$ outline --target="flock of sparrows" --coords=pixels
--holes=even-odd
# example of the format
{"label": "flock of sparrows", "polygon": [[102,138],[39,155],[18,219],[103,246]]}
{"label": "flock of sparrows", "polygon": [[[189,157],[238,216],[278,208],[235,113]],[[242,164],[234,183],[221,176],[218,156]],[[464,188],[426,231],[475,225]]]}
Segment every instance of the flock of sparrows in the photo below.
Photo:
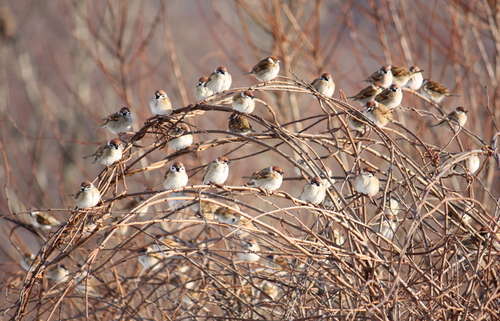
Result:
{"label": "flock of sparrows", "polygon": [[[455,95],[438,83],[428,79],[423,79],[422,72],[416,65],[409,69],[392,66],[384,66],[363,81],[371,84],[355,95],[348,98],[358,102],[365,108],[363,113],[367,119],[350,116],[348,120],[351,127],[361,133],[365,134],[367,126],[366,119],[379,127],[383,127],[393,120],[392,111],[401,104],[403,97],[402,86],[415,91],[420,89],[423,96],[435,103],[439,103],[446,97]],[[304,202],[317,206],[332,207],[338,200],[335,196],[339,192],[331,186],[334,182],[329,168],[325,168],[318,177],[313,177],[308,180],[298,198]],[[232,99],[232,107],[234,111],[229,118],[228,131],[240,135],[247,135],[253,131],[247,116],[255,110],[255,97],[251,91],[245,90],[235,94]],[[196,100],[202,101],[215,94],[231,88],[232,78],[226,68],[221,66],[208,77],[201,77],[195,88]],[[145,269],[158,269],[163,258],[173,255],[173,250],[178,244],[168,238],[159,238],[155,244],[142,248],[138,259]],[[229,225],[237,237],[246,237],[255,226],[251,220],[239,213],[239,208],[216,207],[212,210],[213,218]],[[280,166],[270,166],[251,174],[251,183],[267,194],[279,190],[282,184],[284,173]],[[225,184],[229,176],[229,159],[222,156],[217,158],[207,165],[202,180],[203,185],[220,186]],[[371,198],[380,193],[380,182],[373,167],[364,167],[355,178],[353,188],[357,193]],[[118,138],[113,138],[100,147],[95,153],[84,158],[93,157],[94,161],[110,167],[122,159],[124,148],[122,141]],[[123,107],[119,111],[104,118],[104,123],[96,128],[106,128],[113,134],[131,133],[133,118],[129,107]],[[183,163],[175,160],[169,167],[163,178],[163,187],[177,193],[188,185],[189,178]],[[387,239],[391,239],[397,227],[397,215],[399,203],[395,198],[389,198],[387,202],[387,210],[373,229]],[[83,182],[74,197],[74,204],[77,209],[91,209],[101,202],[100,191],[90,182]],[[178,122],[168,130],[168,146],[175,150],[183,150],[192,145],[194,141],[187,124]],[[260,82],[268,82],[277,77],[280,69],[278,57],[271,56],[256,64],[248,74],[253,74]],[[157,90],[149,103],[151,112],[161,118],[168,118],[174,111],[170,100],[164,90]],[[465,125],[467,118],[467,109],[459,106],[434,126],[441,126],[447,130],[455,132]],[[335,84],[330,74],[324,73],[310,84],[317,92],[326,97],[332,97],[335,91]],[[62,223],[47,214],[34,211],[30,213],[31,224],[36,228],[46,231]],[[238,254],[240,260],[254,262],[260,259],[258,241],[241,238],[245,251]],[[480,162],[477,156],[468,158],[465,166],[455,166],[454,170],[460,174],[469,171],[473,173],[478,170]],[[63,265],[57,265],[48,277],[57,282],[63,282],[69,273]],[[27,255],[22,266],[27,270],[35,258]],[[343,243],[343,236],[338,234],[339,244]],[[333,194],[333,199],[326,195]]]}

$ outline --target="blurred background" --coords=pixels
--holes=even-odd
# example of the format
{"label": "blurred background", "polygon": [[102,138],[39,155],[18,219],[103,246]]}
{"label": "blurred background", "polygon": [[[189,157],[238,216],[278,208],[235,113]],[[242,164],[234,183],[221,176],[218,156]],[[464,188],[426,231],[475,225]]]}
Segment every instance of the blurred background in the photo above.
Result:
{"label": "blurred background", "polygon": [[[92,181],[102,170],[102,166],[83,159],[112,137],[107,130],[95,129],[104,117],[127,105],[132,111],[136,130],[150,117],[149,100],[157,89],[165,89],[176,109],[195,103],[194,90],[200,77],[207,76],[219,66],[225,66],[233,76],[233,87],[246,87],[258,84],[254,77],[243,74],[264,57],[275,54],[281,61],[281,75],[310,82],[324,72],[330,72],[336,85],[335,98],[354,95],[367,85],[361,81],[386,64],[407,67],[418,64],[425,77],[439,82],[460,96],[447,98],[441,105],[447,114],[459,105],[470,110],[467,127],[488,144],[498,129],[495,122],[499,120],[498,91],[498,74],[500,70],[500,7],[496,0],[399,1],[395,0],[363,1],[246,0],[234,1],[40,1],[23,0],[19,1],[0,1],[0,80],[0,210],[4,217],[35,208],[66,209],[74,205],[70,195],[77,192],[81,181]],[[281,124],[320,113],[316,99],[309,95],[271,91],[255,93],[274,109]],[[404,116],[399,110],[395,117],[426,142],[443,148],[451,136],[428,126],[437,122],[435,117]],[[499,194],[498,169],[493,161],[489,161],[478,175],[481,187],[467,192],[492,211]],[[229,186],[246,183],[243,177],[272,164],[277,159],[273,155],[257,158],[251,162],[232,162]],[[0,227],[0,239],[4,239],[0,259],[4,271],[16,271],[21,255],[12,245],[11,225],[5,220]],[[130,178],[128,184],[139,192],[162,184],[159,172],[145,172]],[[182,159],[188,169],[207,163],[233,147],[224,146]],[[227,118],[208,112],[192,121],[197,128],[226,130]],[[437,112],[434,107],[406,91],[402,106]],[[484,146],[475,139],[463,139],[464,149],[478,149]],[[147,156],[146,163],[158,162],[167,155],[166,151]],[[293,195],[300,194],[301,186],[282,188]],[[270,119],[270,114],[261,105],[255,113]],[[461,151],[455,143],[446,149],[452,153]],[[293,173],[292,163],[283,165],[285,173]],[[196,136],[196,142],[212,138],[209,134]],[[55,215],[64,222],[64,211]],[[310,132],[317,134],[322,130],[316,128]],[[193,180],[201,180],[201,172]]]}

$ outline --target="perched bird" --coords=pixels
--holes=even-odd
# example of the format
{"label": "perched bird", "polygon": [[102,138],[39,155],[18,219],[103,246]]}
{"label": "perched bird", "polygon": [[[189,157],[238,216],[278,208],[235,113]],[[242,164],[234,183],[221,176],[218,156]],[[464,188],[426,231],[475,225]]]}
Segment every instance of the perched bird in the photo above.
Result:
{"label": "perched bird", "polygon": [[444,128],[446,130],[451,132],[455,132],[465,125],[465,124],[467,120],[467,115],[468,111],[463,107],[457,107],[455,110],[450,113],[442,120],[438,123],[434,125],[429,126],[432,127],[436,127],[436,126]]}
{"label": "perched bird", "polygon": [[371,84],[367,87],[362,90],[357,94],[355,96],[347,97],[348,98],[358,102],[359,103],[363,106],[369,101],[370,101],[374,100],[376,96],[382,92],[385,88],[380,83],[376,82]]}
{"label": "perched bird", "polygon": [[[322,181],[326,188],[329,188],[331,185],[330,181],[332,181],[332,183],[335,183],[335,179],[331,178],[332,172],[330,168],[326,166],[324,171],[320,171],[320,177],[322,180]],[[330,178],[330,180],[327,179]]]}
{"label": "perched bird", "polygon": [[332,230],[332,240],[336,245],[341,246],[345,243],[345,239],[344,236],[339,228],[335,228],[333,229]]}
{"label": "perched bird", "polygon": [[364,82],[371,83],[379,83],[382,87],[386,88],[390,86],[393,82],[393,75],[391,69],[392,66],[388,65],[381,67],[381,69],[373,73],[371,76],[364,80]]}
{"label": "perched bird", "polygon": [[413,78],[416,74],[419,74],[423,71],[419,70],[411,69],[409,70],[403,67],[392,66],[391,71],[393,75],[393,79],[392,83],[398,85],[402,87],[407,85],[408,81]]}
{"label": "perched bird", "polygon": [[260,251],[260,247],[256,240],[243,240],[244,244],[245,252],[241,253],[238,253],[238,256],[241,261],[254,262],[258,261],[260,258],[260,256],[254,252]]}
{"label": "perched bird", "polygon": [[259,171],[254,172],[251,177],[251,181],[257,186],[265,190],[272,191],[277,190],[281,185],[283,178],[284,173],[279,166],[271,166],[273,167],[266,168]]}
{"label": "perched bird", "polygon": [[206,87],[206,84],[209,79],[208,77],[201,77],[198,82],[198,84],[195,89],[195,96],[198,102],[199,101],[203,100],[213,95],[213,91]]}
{"label": "perched bird", "polygon": [[208,80],[206,82],[205,86],[211,91],[215,93],[221,92],[226,90],[230,88],[231,87],[232,79],[231,75],[227,71],[226,67],[222,66],[220,66],[210,75]]}
{"label": "perched bird", "polygon": [[375,196],[379,191],[379,181],[374,175],[375,171],[371,167],[367,167],[362,169],[359,175],[355,178],[354,188],[358,193],[363,194],[370,197]]}
{"label": "perched bird", "polygon": [[82,182],[80,189],[74,196],[75,200],[75,206],[80,209],[85,208],[91,208],[95,206],[99,203],[101,197],[98,189],[90,182]]}
{"label": "perched bird", "polygon": [[[364,135],[367,129],[367,125],[363,122],[351,116],[349,116],[348,119],[348,123],[350,127],[354,130],[358,131],[362,135]],[[361,119],[361,116],[360,117]]]}
{"label": "perched bird", "polygon": [[228,131],[235,134],[239,134],[245,136],[254,131],[251,124],[246,116],[238,113],[234,113],[227,119],[229,119],[228,126]]}
{"label": "perched bird", "polygon": [[366,109],[364,113],[367,117],[375,123],[378,127],[382,127],[386,126],[389,122],[393,121],[393,116],[391,110],[382,104],[375,101],[371,101],[366,104]]}
{"label": "perched bird", "polygon": [[131,131],[132,127],[133,118],[130,109],[127,107],[122,107],[119,111],[115,113],[110,115],[103,119],[104,124],[95,128],[106,128],[113,134],[123,133],[129,131]]}
{"label": "perched bird", "polygon": [[155,115],[160,115],[169,116],[173,111],[171,101],[169,97],[167,95],[165,91],[161,90],[157,90],[154,95],[151,99],[149,103],[150,108],[152,113]]}
{"label": "perched bird", "polygon": [[168,146],[172,149],[177,151],[182,150],[192,145],[194,141],[194,136],[191,134],[185,134],[190,130],[188,125],[184,123],[181,123],[176,125],[176,126],[169,130],[168,134],[169,134]]}
{"label": "perched bird", "polygon": [[44,231],[48,231],[49,230],[54,226],[61,225],[61,222],[56,219],[50,215],[42,212],[37,211],[33,211],[29,213],[29,216],[31,224],[31,225]]}
{"label": "perched bird", "polygon": [[390,214],[396,216],[399,212],[400,203],[399,202],[394,196],[390,196],[392,197],[388,197],[385,205],[385,209],[384,211],[385,215],[389,215]]}
{"label": "perched bird", "polygon": [[255,108],[255,100],[254,102],[255,97],[251,91],[244,91],[238,93],[233,96],[232,107],[235,110],[239,112],[249,114],[247,113],[252,113]]}
{"label": "perched bird", "polygon": [[178,189],[186,186],[188,182],[188,176],[185,168],[183,162],[174,162],[171,166],[169,170],[165,173],[164,178],[163,185],[165,189]]}
{"label": "perched bird", "polygon": [[464,162],[463,162],[456,164],[452,167],[452,171],[453,171],[459,174],[464,174],[467,172],[466,171],[472,174],[475,174],[479,168],[481,164],[480,158],[477,154],[473,154],[465,160],[465,165]]}
{"label": "perched bird", "polygon": [[236,227],[230,227],[228,228],[232,231],[236,230],[235,234],[238,236],[245,236],[249,234],[247,230],[254,230],[257,228],[256,227],[252,220],[244,216],[237,213],[234,213],[232,218],[231,219],[229,224],[234,226]]}
{"label": "perched bird", "polygon": [[266,262],[266,266],[273,271],[279,269],[289,269],[290,267],[290,263],[282,256],[274,254],[275,255],[271,254],[266,257],[267,261]]}
{"label": "perched bird", "polygon": [[205,219],[209,220],[213,220],[216,219],[216,212],[220,207],[220,206],[209,201],[200,201],[200,204],[198,212],[200,216],[201,216]]}
{"label": "perched bird", "polygon": [[[121,235],[126,235],[129,230],[129,225],[122,225],[116,229],[116,234]],[[119,225],[119,221],[121,220],[121,217],[116,217],[112,216],[108,218],[110,219],[109,220],[107,224],[106,222],[106,226],[117,225]]]}
{"label": "perched bird", "polygon": [[77,276],[74,283],[76,286],[76,290],[80,293],[84,295],[88,295],[89,297],[93,297],[100,298],[99,292],[97,290],[94,286],[96,282],[94,280],[93,275],[89,273],[88,269],[84,269],[79,276]]}
{"label": "perched bird", "polygon": [[225,157],[217,157],[214,161],[209,164],[203,177],[203,184],[207,185],[210,184],[220,185],[224,184],[228,177],[229,171],[229,166],[228,168],[229,160]]}
{"label": "perched bird", "polygon": [[409,69],[413,74],[413,75],[408,81],[405,87],[409,88],[416,91],[417,90],[422,86],[423,80],[422,70],[417,66],[413,66]]}
{"label": "perched bird", "polygon": [[83,157],[84,159],[94,157],[94,161],[92,163],[98,162],[106,166],[110,166],[121,159],[123,155],[124,148],[121,141],[117,138],[113,138],[115,139],[110,140],[99,148],[94,154],[87,156]]}
{"label": "perched bird", "polygon": [[[299,158],[296,160],[298,164],[302,167],[306,166],[305,167],[307,168],[306,162],[301,158]],[[294,171],[299,177],[302,173],[302,169],[299,167],[295,165],[294,167]],[[307,174],[307,171],[306,172]]]}
{"label": "perched bird", "polygon": [[323,73],[320,77],[315,79],[311,84],[318,92],[327,97],[332,97],[334,93],[335,89],[335,84],[330,74],[328,73]]}
{"label": "perched bird", "polygon": [[120,210],[120,212],[125,213],[130,213],[134,211],[133,213],[142,214],[147,213],[149,210],[149,206],[145,206],[135,211],[134,210],[144,202],[147,200],[144,196],[135,196],[131,198],[133,199],[128,200],[125,204]]}
{"label": "perched bird", "polygon": [[172,209],[170,210],[176,210],[179,208],[174,208],[179,205],[185,205],[188,201],[185,199],[190,197],[189,194],[180,192],[175,192],[177,193],[171,193],[168,198],[167,201],[168,206]]}
{"label": "perched bird", "polygon": [[140,256],[138,256],[138,260],[140,264],[145,268],[143,269],[150,269],[153,271],[159,269],[162,265],[161,263],[163,259],[163,257],[158,253],[149,247],[144,247],[139,250]]}
{"label": "perched bird", "polygon": [[251,71],[245,74],[251,74],[255,76],[260,82],[267,82],[274,79],[278,74],[280,69],[279,62],[278,58],[274,56],[270,56],[256,64]]}
{"label": "perched bird", "polygon": [[444,98],[451,96],[459,96],[459,95],[451,93],[448,89],[439,83],[425,78],[421,87],[421,92],[424,97],[430,100],[435,103],[439,104]]}
{"label": "perched bird", "polygon": [[21,267],[26,271],[29,272],[31,269],[39,264],[40,264],[40,258],[31,253],[29,254],[24,254],[22,261],[20,263]]}
{"label": "perched bird", "polygon": [[65,265],[60,263],[54,267],[50,269],[48,269],[47,274],[47,278],[55,282],[56,283],[63,283],[69,280],[69,271]]}
{"label": "perched bird", "polygon": [[463,202],[456,203],[452,202],[448,203],[446,216],[456,225],[459,226],[459,225],[466,226],[470,225],[472,222],[472,217],[476,215],[477,211],[474,207],[474,203],[467,200],[463,200]]}
{"label": "perched bird", "polygon": [[385,238],[389,240],[392,240],[397,229],[397,224],[398,220],[396,216],[392,214],[384,214],[386,215],[382,215],[381,219],[374,225],[373,226],[373,230],[381,235]]}
{"label": "perched bird", "polygon": [[312,204],[317,204],[321,203],[324,199],[326,195],[326,188],[321,178],[315,177],[310,180],[310,182],[305,185],[301,194],[300,197],[301,200]]}
{"label": "perched bird", "polygon": [[331,208],[335,206],[336,204],[338,207],[340,200],[338,196],[339,192],[339,190],[334,186],[330,186],[330,187],[326,189],[332,194],[332,198],[329,197],[328,194],[326,196],[324,200],[323,205],[327,208]]}
{"label": "perched bird", "polygon": [[375,97],[375,101],[384,105],[388,108],[391,109],[398,107],[401,103],[403,98],[403,94],[402,90],[400,86],[396,84],[392,84],[391,86],[383,91]]}
{"label": "perched bird", "polygon": [[167,236],[169,235],[156,235],[156,237],[155,242],[151,245],[151,249],[155,252],[158,252],[161,256],[168,257],[172,256],[178,253],[174,250],[181,247],[180,243]]}
{"label": "perched bird", "polygon": [[269,299],[274,300],[272,301],[276,300],[279,294],[279,288],[277,284],[276,283],[265,280],[259,284],[259,286],[261,291],[258,297],[261,302],[271,301]]}
{"label": "perched bird", "polygon": [[234,217],[237,213],[234,211],[240,211],[240,207],[236,204],[235,204],[231,206],[222,206],[217,208],[214,213],[215,214],[215,218],[219,221],[226,224],[232,224],[236,222],[233,222]]}

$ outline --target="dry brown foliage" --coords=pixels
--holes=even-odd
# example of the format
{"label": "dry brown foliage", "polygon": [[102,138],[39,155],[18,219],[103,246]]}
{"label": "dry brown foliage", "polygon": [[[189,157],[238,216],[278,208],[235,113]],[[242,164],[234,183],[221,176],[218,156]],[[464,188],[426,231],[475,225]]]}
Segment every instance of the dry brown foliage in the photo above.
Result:
{"label": "dry brown foliage", "polygon": [[[2,71],[7,80],[1,82],[1,148],[3,160],[2,234],[4,238],[1,318],[16,320],[320,320],[498,320],[500,311],[498,174],[500,161],[497,94],[500,63],[500,17],[496,1],[443,1],[430,5],[428,1],[264,1],[169,2],[129,2],[61,1],[36,8],[53,20],[61,39],[70,39],[65,50],[43,37],[42,31],[30,31],[32,13],[18,5],[1,11],[0,21],[9,21],[9,40],[2,43]],[[385,64],[420,66],[426,76],[440,82],[461,95],[436,106],[419,94],[405,89],[402,107],[394,111],[396,121],[380,129],[345,99],[365,86],[355,83]],[[124,105],[134,112],[136,132],[120,135],[126,146],[123,160],[104,169],[81,159],[111,137],[107,131],[90,130],[103,117]],[[232,95],[250,89],[259,98],[255,112],[248,116],[256,132],[245,137],[226,131]],[[224,64],[233,76],[233,88],[195,104],[192,97],[197,78]],[[311,205],[298,198],[307,178],[324,174],[329,166],[335,187],[326,195],[331,204]],[[285,179],[279,191],[269,194],[246,183],[252,172],[277,164],[285,170]],[[281,76],[265,85],[240,75],[270,53],[281,59]],[[70,196],[84,180],[93,180],[104,200],[92,210],[75,210]],[[227,186],[200,185],[205,166],[217,156],[226,156],[231,162]],[[370,199],[353,191],[354,176],[366,165],[376,169],[382,187],[378,195]],[[161,184],[167,165],[176,160],[186,164],[191,184],[180,190],[165,190]],[[468,122],[459,132],[449,133],[430,126],[460,104],[470,110]],[[165,89],[177,107],[173,117],[151,117],[147,103],[155,89]],[[189,124],[196,143],[178,152],[168,149],[169,129],[179,123]],[[63,223],[46,232],[32,226],[27,218],[32,206],[57,218]],[[332,73],[337,88],[334,99],[320,95],[308,83],[324,71]],[[398,199],[394,236],[377,232],[392,198]],[[145,245],[157,249],[158,264],[146,269],[137,261]],[[253,223],[239,228],[217,219],[221,211],[231,211]],[[457,173],[464,161],[475,154],[482,159],[477,173]],[[48,278],[49,271],[63,262],[69,271],[68,278],[58,284]],[[349,129],[347,117],[356,117],[370,128],[364,136]],[[27,273],[18,266],[23,255],[33,253],[37,258]],[[247,240],[257,240],[261,250],[250,253],[245,247]],[[257,262],[242,261],[240,254],[258,254]],[[27,42],[39,37],[41,46],[31,48]],[[13,90],[14,84],[23,88],[22,94]]]}

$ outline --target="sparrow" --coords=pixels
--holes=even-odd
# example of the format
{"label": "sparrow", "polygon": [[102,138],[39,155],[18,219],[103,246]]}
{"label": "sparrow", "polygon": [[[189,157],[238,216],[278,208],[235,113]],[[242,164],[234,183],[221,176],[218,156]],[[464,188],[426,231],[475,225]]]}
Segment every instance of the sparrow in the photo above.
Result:
{"label": "sparrow", "polygon": [[55,282],[56,283],[63,283],[69,280],[69,271],[65,265],[60,263],[54,267],[50,269],[48,269],[47,274],[47,278]]}
{"label": "sparrow", "polygon": [[332,240],[336,245],[341,246],[345,243],[345,239],[343,234],[341,232],[339,228],[334,228],[332,231]]}
{"label": "sparrow", "polygon": [[258,297],[258,299],[262,302],[266,302],[270,301],[269,299],[274,300],[272,301],[276,300],[279,294],[279,288],[277,284],[269,281],[263,280],[259,285],[261,291]]}
{"label": "sparrow", "polygon": [[151,248],[154,252],[158,252],[158,254],[165,257],[169,257],[175,255],[177,252],[174,250],[181,247],[180,243],[170,238],[166,235],[156,235],[156,237],[155,241],[152,245]]}
{"label": "sparrow", "polygon": [[280,69],[279,62],[278,58],[274,56],[270,56],[261,61],[254,66],[251,71],[245,74],[251,74],[255,76],[260,82],[267,82],[274,79],[278,74]]}
{"label": "sparrow", "polygon": [[481,164],[480,158],[477,154],[473,154],[465,160],[465,165],[463,161],[462,163],[456,164],[452,167],[452,171],[453,171],[459,174],[464,174],[467,172],[466,171],[472,174],[475,174],[479,168]]}
{"label": "sparrow", "polygon": [[381,69],[373,73],[371,76],[364,80],[364,82],[371,83],[379,83],[382,87],[386,88],[390,86],[392,83],[393,79],[393,75],[391,69],[392,66],[388,65],[381,67]]}
{"label": "sparrow", "polygon": [[455,203],[448,203],[447,217],[452,221],[458,226],[459,225],[466,226],[472,224],[472,216],[475,216],[476,211],[474,207],[474,203],[466,200],[464,200],[463,205],[461,204],[459,205]]}
{"label": "sparrow", "polygon": [[266,266],[273,271],[280,269],[289,269],[290,267],[290,263],[283,257],[279,255],[273,254],[275,255],[271,254],[266,257],[267,261],[266,262]]}
{"label": "sparrow", "polygon": [[152,271],[156,270],[160,268],[162,264],[161,263],[163,259],[163,257],[158,253],[149,247],[144,247],[139,250],[140,256],[138,256],[138,260],[140,264],[145,268],[143,269],[151,269]]}
{"label": "sparrow", "polygon": [[[335,183],[335,179],[331,178],[332,172],[330,168],[326,166],[324,171],[320,171],[320,177],[322,180],[322,181],[326,188],[329,188],[331,185],[330,181],[332,181],[332,183]],[[330,178],[330,180],[327,179]]]}
{"label": "sparrow", "polygon": [[[294,168],[294,172],[297,174],[295,175],[301,176],[302,172],[302,169],[299,167],[295,165]],[[296,161],[300,166],[304,167],[306,163],[302,158],[297,159]]]}
{"label": "sparrow", "polygon": [[396,84],[392,84],[391,86],[383,91],[375,97],[375,101],[382,104],[386,106],[387,108],[392,109],[398,106],[399,106],[402,101],[403,97],[403,93],[401,88],[400,86]]}
{"label": "sparrow", "polygon": [[171,208],[168,210],[177,210],[180,208],[174,208],[180,205],[186,205],[187,202],[189,202],[185,199],[190,197],[189,194],[180,192],[174,192],[176,193],[171,193],[167,199],[167,203],[169,208]]}
{"label": "sparrow", "polygon": [[259,171],[254,172],[251,177],[251,181],[257,186],[265,190],[269,191],[273,191],[278,189],[281,185],[283,178],[284,173],[279,166],[271,166],[273,167],[266,168]]}
{"label": "sparrow", "polygon": [[382,216],[380,220],[373,226],[373,230],[381,235],[385,238],[389,240],[392,240],[397,229],[397,224],[398,220],[396,216],[391,214],[387,214]]}
{"label": "sparrow", "polygon": [[400,205],[398,200],[393,196],[389,197],[388,197],[385,205],[385,209],[384,211],[385,215],[392,215],[396,216],[398,214],[400,209],[399,208]]}
{"label": "sparrow", "polygon": [[206,87],[206,84],[209,79],[208,77],[201,77],[198,82],[198,84],[195,89],[195,96],[198,102],[199,101],[203,100],[213,95],[213,91]]}
{"label": "sparrow", "polygon": [[89,297],[93,297],[100,298],[98,291],[94,288],[93,284],[95,284],[93,277],[93,275],[89,273],[87,269],[84,269],[78,277],[76,277],[74,284],[77,285],[75,289],[80,293],[84,295],[88,295]]}
{"label": "sparrow", "polygon": [[228,126],[228,131],[232,133],[237,134],[244,136],[248,135],[250,133],[255,132],[253,129],[251,124],[246,116],[235,112],[227,119],[229,119]]}
{"label": "sparrow", "polygon": [[115,113],[110,115],[103,119],[104,124],[95,128],[106,128],[113,134],[123,133],[129,131],[131,131],[132,127],[133,118],[130,111],[129,107],[122,107],[119,111]]}
{"label": "sparrow", "polygon": [[233,96],[232,107],[235,110],[241,113],[246,113],[244,114],[252,113],[255,108],[255,100],[254,102],[255,97],[252,93],[251,91],[243,91],[245,92],[240,92],[236,94]]}
{"label": "sparrow", "polygon": [[[129,213],[144,214],[148,212],[149,208],[149,206],[141,207],[140,209],[136,210],[135,209],[143,203],[147,199],[143,196],[135,196],[125,204],[120,210],[120,212],[125,213]],[[120,216],[122,215],[121,213]]]}
{"label": "sparrow", "polygon": [[241,261],[254,262],[258,261],[260,258],[260,256],[254,252],[260,251],[260,247],[256,240],[243,240],[244,244],[245,252],[241,253],[238,253],[238,256]]}
{"label": "sparrow", "polygon": [[[214,213],[215,214],[215,218],[219,221],[226,224],[233,224],[233,220],[234,217],[236,213],[235,210],[240,211],[240,207],[236,204],[232,205],[234,206],[222,206],[217,208]],[[237,223],[236,220],[234,223]]]}
{"label": "sparrow", "polygon": [[186,186],[188,182],[188,176],[185,168],[183,162],[174,162],[171,166],[169,170],[165,173],[164,178],[163,185],[165,189],[178,189]]}
{"label": "sparrow", "polygon": [[[129,230],[129,225],[122,225],[116,229],[116,234],[121,235],[126,235]],[[109,218],[109,223],[106,224],[106,226],[115,225],[119,225],[118,221],[122,218],[120,217],[113,217],[113,216]]]}
{"label": "sparrow", "polygon": [[155,115],[160,115],[169,116],[173,111],[171,101],[169,97],[167,95],[165,91],[161,90],[157,90],[154,95],[151,99],[149,103],[150,108],[152,113]]}
{"label": "sparrow", "polygon": [[211,74],[210,74],[209,78],[206,82],[205,86],[211,91],[215,93],[221,92],[226,90],[231,87],[232,79],[231,75],[227,71],[226,67],[220,66]]}
{"label": "sparrow", "polygon": [[177,151],[185,149],[193,144],[194,140],[194,136],[191,134],[184,134],[190,130],[188,125],[184,123],[179,123],[174,128],[170,129],[168,133],[169,137],[168,143],[167,143],[170,148]]}
{"label": "sparrow", "polygon": [[328,73],[323,73],[320,77],[315,79],[311,84],[318,92],[327,97],[332,97],[334,93],[335,89],[335,84],[330,74]]}
{"label": "sparrow", "polygon": [[389,122],[393,121],[393,116],[391,110],[382,104],[375,101],[371,101],[366,103],[366,109],[364,113],[366,117],[373,121],[378,127],[382,127],[386,126]]}
{"label": "sparrow", "polygon": [[99,203],[101,197],[98,189],[90,182],[82,182],[79,190],[74,196],[75,200],[74,201],[76,207],[80,209],[87,208],[91,208],[95,206]]}
{"label": "sparrow", "polygon": [[405,86],[406,87],[416,91],[417,90],[422,86],[423,80],[422,70],[417,66],[411,66],[409,70],[413,73],[413,76],[410,78]]}
{"label": "sparrow", "polygon": [[33,267],[37,266],[40,262],[40,260],[38,256],[34,256],[36,255],[29,253],[31,254],[24,254],[22,261],[20,263],[21,267],[26,271],[29,272],[32,268]]}
{"label": "sparrow", "polygon": [[459,96],[459,95],[451,93],[447,88],[437,82],[433,81],[429,79],[424,79],[421,88],[421,92],[424,97],[430,100],[435,103],[439,104],[444,98],[451,96]]}
{"label": "sparrow", "polygon": [[347,97],[348,98],[358,102],[359,103],[363,106],[369,101],[370,101],[374,100],[376,96],[382,92],[385,89],[380,83],[376,82],[371,84],[367,87],[362,90],[357,94],[355,96]]}
{"label": "sparrow", "polygon": [[[362,135],[364,135],[367,129],[367,125],[361,121],[351,116],[349,116],[348,119],[348,123],[350,127],[354,130],[358,131]],[[365,106],[364,104],[363,106]]]}
{"label": "sparrow", "polygon": [[442,120],[438,123],[434,125],[429,126],[431,127],[435,127],[437,126],[442,127],[446,130],[451,132],[455,132],[465,125],[465,124],[467,120],[467,115],[468,111],[463,107],[457,107],[455,110],[450,113]]}
{"label": "sparrow", "polygon": [[236,230],[235,234],[238,236],[246,236],[249,234],[248,231],[255,230],[257,229],[253,221],[244,216],[237,213],[234,213],[231,219],[229,224],[235,226],[233,227],[229,227],[230,231],[234,231]]}
{"label": "sparrow", "polygon": [[367,167],[362,169],[359,175],[355,178],[354,189],[359,193],[371,197],[375,196],[379,191],[379,181],[374,175],[375,171],[371,167]]}
{"label": "sparrow", "polygon": [[225,157],[218,157],[208,165],[202,180],[204,185],[214,184],[216,185],[220,185],[224,184],[228,177],[229,171],[229,166],[228,168],[229,160]]}
{"label": "sparrow", "polygon": [[391,71],[393,75],[393,79],[392,84],[397,84],[402,87],[407,85],[408,81],[413,78],[415,74],[419,74],[423,71],[422,70],[418,70],[412,69],[409,70],[403,67],[392,66]]}
{"label": "sparrow", "polygon": [[339,205],[340,200],[339,199],[338,197],[339,191],[336,186],[332,186],[326,189],[332,194],[333,200],[327,195],[326,196],[324,200],[323,205],[327,208],[331,208],[335,206],[335,205]]}
{"label": "sparrow", "polygon": [[305,185],[301,194],[299,198],[303,201],[313,204],[317,204],[321,203],[324,199],[326,195],[326,188],[321,178],[317,177],[314,177]]}
{"label": "sparrow", "polygon": [[31,224],[31,225],[44,231],[48,231],[49,230],[54,226],[61,225],[61,222],[56,219],[50,215],[48,214],[37,211],[33,211],[29,213],[29,216]]}
{"label": "sparrow", "polygon": [[207,220],[212,220],[216,219],[216,212],[220,207],[220,206],[211,202],[207,201],[200,201],[200,206],[198,212],[198,214]]}
{"label": "sparrow", "polygon": [[92,163],[98,162],[106,166],[110,166],[121,159],[123,155],[124,148],[121,142],[118,138],[113,138],[115,139],[110,140],[99,148],[94,154],[87,156],[83,157],[84,159],[94,157],[94,161]]}

